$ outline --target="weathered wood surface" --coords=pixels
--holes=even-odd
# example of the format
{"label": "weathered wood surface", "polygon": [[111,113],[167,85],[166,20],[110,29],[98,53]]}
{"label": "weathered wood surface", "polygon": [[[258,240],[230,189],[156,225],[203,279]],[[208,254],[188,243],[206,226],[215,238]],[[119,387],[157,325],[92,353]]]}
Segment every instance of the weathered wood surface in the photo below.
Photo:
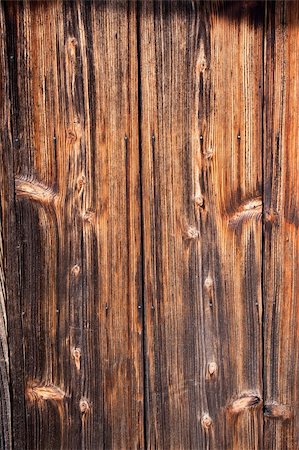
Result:
{"label": "weathered wood surface", "polygon": [[[0,218],[0,415],[1,419],[0,424],[0,448],[11,448],[12,441],[11,440],[11,411],[9,385],[9,361],[7,331],[6,297],[5,275],[4,270],[4,259],[3,236],[2,222]],[[1,198],[0,207],[0,211],[2,210],[1,206],[4,199]],[[1,175],[0,181],[3,182],[2,173]]]}
{"label": "weathered wood surface", "polygon": [[148,398],[148,448],[196,449],[200,448],[231,449],[245,449],[262,448],[262,322],[261,271],[262,233],[262,134],[263,30],[253,17],[264,13],[259,4],[242,15],[241,4],[224,5],[213,3],[143,2],[140,27],[141,88],[142,96],[142,182],[144,221],[145,294],[146,314],[145,319]]}
{"label": "weathered wood surface", "polygon": [[298,128],[299,106],[299,3],[287,1],[269,5],[267,15],[265,64],[264,185],[265,232],[264,237],[264,272],[263,281],[265,310],[264,311],[264,384],[265,420],[264,449],[299,449],[299,290],[299,175],[299,157],[298,153],[299,139]]}
{"label": "weathered wood surface", "polygon": [[[0,449],[10,450],[12,446],[11,397],[15,398],[16,411],[14,413],[21,426],[24,415],[22,407],[24,392],[22,381],[22,360],[17,361],[15,357],[19,350],[18,346],[21,341],[21,331],[17,324],[18,310],[17,269],[17,257],[15,245],[15,231],[14,190],[14,175],[12,153],[12,147],[10,127],[9,82],[8,66],[6,42],[6,27],[3,9],[0,7],[0,96],[2,100],[0,111],[0,125],[1,129],[0,136],[0,222],[0,409]],[[18,385],[12,382],[9,376],[9,365],[12,360],[16,361],[14,376],[16,380],[19,376],[21,380]],[[8,347],[8,329],[13,330],[15,326],[15,331]],[[8,272],[12,272],[10,279],[6,276]],[[8,299],[12,300],[9,304]]]}
{"label": "weathered wood surface", "polygon": [[134,449],[182,450],[221,449],[297,449],[299,444],[299,388],[298,229],[299,183],[298,179],[299,9],[298,2],[112,1],[1,2],[0,9],[0,127],[0,208],[0,448],[21,450]]}
{"label": "weathered wood surface", "polygon": [[[142,303],[138,123],[138,90],[136,8],[135,3],[71,2],[11,2],[2,4],[5,21],[1,32],[6,36],[5,74],[10,90],[3,97],[7,114],[3,150],[8,156],[7,179],[15,181],[15,198],[9,198],[16,218],[15,242],[10,234],[7,245],[10,267],[7,271],[8,284],[20,287],[13,287],[7,298],[10,340],[17,349],[11,356],[13,427],[14,444],[16,449],[143,448],[142,314],[140,308]],[[11,233],[7,225],[6,236]]]}

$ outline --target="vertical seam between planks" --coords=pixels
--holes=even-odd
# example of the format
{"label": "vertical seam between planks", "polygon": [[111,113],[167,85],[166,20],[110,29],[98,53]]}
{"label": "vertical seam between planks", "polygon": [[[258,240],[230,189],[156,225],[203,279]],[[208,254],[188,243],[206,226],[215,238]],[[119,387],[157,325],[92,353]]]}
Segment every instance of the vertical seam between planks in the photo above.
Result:
{"label": "vertical seam between planks", "polygon": [[147,425],[148,407],[147,394],[148,390],[147,375],[147,361],[146,357],[147,353],[146,330],[146,316],[145,293],[145,269],[144,246],[144,220],[143,197],[143,187],[142,183],[143,179],[142,150],[142,96],[141,73],[141,35],[140,24],[142,0],[136,2],[136,29],[137,51],[137,60],[138,74],[137,78],[138,88],[138,139],[139,161],[139,182],[140,204],[140,211],[141,217],[140,224],[141,228],[140,232],[141,238],[141,244],[140,248],[141,252],[141,277],[142,315],[142,340],[143,386],[143,425],[144,449],[147,449]]}

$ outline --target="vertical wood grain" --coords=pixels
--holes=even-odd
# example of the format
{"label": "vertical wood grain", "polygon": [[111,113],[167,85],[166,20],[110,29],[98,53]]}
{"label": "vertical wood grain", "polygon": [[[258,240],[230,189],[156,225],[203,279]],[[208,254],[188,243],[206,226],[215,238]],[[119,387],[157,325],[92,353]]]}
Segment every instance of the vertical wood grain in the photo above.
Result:
{"label": "vertical wood grain", "polygon": [[299,3],[286,1],[268,4],[266,31],[265,105],[264,184],[265,226],[264,257],[264,299],[265,307],[264,320],[265,338],[264,342],[265,352],[264,360],[265,394],[265,424],[264,449],[293,449],[298,447],[299,437],[299,421],[298,417],[299,403],[299,343],[298,339],[299,321],[299,273],[298,269],[299,253],[299,235],[298,231],[299,221],[299,180],[298,176],[299,166],[298,146],[299,142],[298,127],[299,105],[298,99],[299,91],[298,65],[299,57]]}
{"label": "vertical wood grain", "polygon": [[[4,163],[4,133],[7,117],[5,117],[8,110],[8,106],[4,100],[0,115],[0,127],[3,132],[3,136],[0,140],[0,231],[0,449],[12,449],[11,420],[11,407],[9,387],[10,383],[9,374],[8,334],[7,324],[7,316],[6,305],[7,301],[6,294],[5,252],[4,249],[4,221],[5,195],[4,190],[5,182]],[[6,48],[5,37],[5,25],[2,11],[0,11],[0,65],[3,69],[0,76],[0,94],[2,99],[6,98],[8,93],[7,76],[7,68],[5,62],[5,52]]]}
{"label": "vertical wood grain", "polygon": [[148,394],[147,449],[199,449],[203,448],[260,449],[262,444],[262,305],[261,290],[262,216],[262,106],[263,80],[263,4],[258,2],[141,2],[140,41],[142,108],[142,180],[144,223],[146,357]]}
{"label": "vertical wood grain", "polygon": [[[0,420],[0,449],[10,449],[12,445],[11,426],[11,410],[9,386],[10,381],[9,376],[9,361],[8,346],[7,325],[6,302],[5,272],[4,267],[3,234],[2,218],[1,216],[0,225]],[[0,207],[0,211],[2,215],[1,200]],[[3,175],[0,179],[3,183]]]}
{"label": "vertical wood grain", "polygon": [[[10,285],[17,280],[14,292],[9,293],[7,303],[14,303],[8,309],[12,349],[11,358],[14,444],[15,448],[42,449],[122,449],[143,447],[142,307],[141,284],[140,194],[139,177],[137,46],[136,35],[136,5],[132,2],[59,2],[7,2],[2,5],[5,17],[7,49],[3,64],[10,91],[4,93],[7,114],[11,114],[12,124],[7,133],[10,146],[4,149],[7,153],[11,200],[16,218],[16,234],[7,227],[9,262],[16,265],[7,269]],[[13,245],[18,248],[19,258],[12,252]],[[16,355],[13,351],[18,344],[22,350]],[[18,411],[18,402],[24,407]]]}
{"label": "vertical wood grain", "polygon": [[[13,37],[9,35],[2,4],[0,10],[0,94],[1,98],[0,119],[0,191],[1,253],[0,257],[1,261],[0,267],[1,277],[1,314],[0,322],[1,332],[0,363],[1,369],[0,394],[1,412],[0,443],[1,449],[11,449],[13,445],[17,448],[22,448],[24,442],[25,428],[24,380],[24,372],[22,338],[22,327],[19,291],[19,271],[18,256],[19,248],[17,236],[14,190],[14,171],[13,132],[16,119],[12,113],[12,104],[11,99],[14,58],[9,51],[12,45]],[[12,429],[12,413],[15,422],[19,425]]]}
{"label": "vertical wood grain", "polygon": [[[7,323],[6,300],[5,268],[5,264],[3,242],[3,218],[2,214],[3,192],[1,192],[0,201],[0,449],[12,449],[11,420],[11,408],[10,393],[9,389],[10,385],[9,368],[8,337]],[[3,184],[3,173],[0,174],[0,183]]]}
{"label": "vertical wood grain", "polygon": [[286,1],[266,2],[119,1],[2,2],[0,8],[0,128],[0,449],[9,449],[205,449],[295,449],[299,440],[299,344],[298,267],[299,249],[298,113],[299,3]]}

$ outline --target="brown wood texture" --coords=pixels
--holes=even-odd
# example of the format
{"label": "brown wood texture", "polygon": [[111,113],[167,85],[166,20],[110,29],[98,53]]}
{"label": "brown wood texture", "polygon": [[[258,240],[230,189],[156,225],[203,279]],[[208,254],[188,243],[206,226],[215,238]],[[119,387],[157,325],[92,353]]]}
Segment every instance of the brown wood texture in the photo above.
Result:
{"label": "brown wood texture", "polygon": [[[11,408],[10,401],[9,380],[9,360],[8,345],[7,326],[6,301],[6,295],[5,276],[4,267],[5,263],[4,258],[2,221],[0,219],[0,415],[1,419],[0,424],[0,449],[4,448],[10,449],[12,444],[11,437]],[[0,212],[3,199],[1,197],[0,208]],[[1,182],[3,180],[1,175]]]}
{"label": "brown wood texture", "polygon": [[[17,260],[16,250],[13,244],[15,237],[13,198],[14,194],[13,179],[12,149],[10,134],[9,82],[6,43],[6,32],[5,19],[2,8],[0,8],[0,86],[0,94],[2,101],[2,106],[0,110],[0,125],[1,129],[0,138],[0,215],[0,331],[0,449],[11,450],[12,444],[11,401],[11,397],[19,398],[21,402],[24,395],[21,381],[17,390],[10,382],[9,373],[10,362],[14,357],[21,335],[17,328],[8,348],[8,325],[14,324],[13,318],[18,316],[14,313],[18,308],[18,300],[17,289],[14,290],[16,272],[12,272],[9,285],[6,274],[12,270],[12,263],[16,268]],[[23,411],[16,399],[17,409],[15,415],[22,424],[22,419],[18,414],[18,410],[24,417]],[[21,375],[17,364],[15,368],[15,376]],[[9,305],[7,302],[8,298],[16,300]]]}
{"label": "brown wood texture", "polygon": [[4,80],[9,85],[3,96],[6,115],[2,145],[6,164],[6,207],[11,209],[6,227],[8,265],[6,273],[9,287],[7,302],[11,349],[10,360],[12,394],[14,449],[143,448],[143,407],[141,278],[142,274],[139,177],[137,36],[136,31],[136,5],[132,2],[105,3],[101,2],[11,2],[2,4],[2,36],[6,36],[6,49],[2,49]]}
{"label": "brown wood texture", "polygon": [[147,384],[148,388],[148,448],[181,449],[213,448],[243,449],[262,448],[262,322],[261,269],[262,237],[262,141],[263,29],[258,20],[260,13],[262,25],[263,10],[258,3],[244,12],[241,4],[154,2],[143,2],[140,29],[141,42],[142,144],[145,279]]}
{"label": "brown wood texture", "polygon": [[5,1],[0,4],[0,338],[0,450],[113,450],[143,449],[152,450],[294,450],[299,448],[299,314],[298,291],[299,227],[298,130],[299,102],[299,3],[295,1],[200,1],[150,0],[56,1]]}
{"label": "brown wood texture", "polygon": [[298,128],[299,106],[298,98],[299,92],[299,2],[279,2],[268,6],[266,34],[265,75],[265,102],[264,187],[265,231],[264,240],[264,274],[263,278],[265,311],[264,312],[265,347],[264,351],[265,419],[264,449],[299,449],[299,296],[299,272],[298,268],[299,258],[299,158],[298,151],[299,139]]}

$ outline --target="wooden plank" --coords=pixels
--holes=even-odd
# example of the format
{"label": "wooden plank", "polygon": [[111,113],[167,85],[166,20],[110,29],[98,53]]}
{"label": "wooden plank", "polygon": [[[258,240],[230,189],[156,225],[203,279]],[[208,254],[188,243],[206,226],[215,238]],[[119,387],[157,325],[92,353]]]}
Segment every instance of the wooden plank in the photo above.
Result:
{"label": "wooden plank", "polygon": [[[4,267],[5,265],[3,249],[3,240],[2,217],[0,223],[0,449],[12,449],[11,422],[11,410],[9,386],[10,381],[9,378],[9,361],[8,348],[7,325],[6,302],[5,273]],[[1,205],[2,201],[0,202],[0,211],[2,211]],[[3,182],[3,178],[1,175],[1,182]]]}
{"label": "wooden plank", "polygon": [[[0,325],[0,403],[1,407],[0,430],[0,449],[11,449],[14,441],[15,448],[22,448],[23,438],[25,431],[24,382],[24,375],[22,343],[22,326],[19,296],[19,282],[18,251],[14,194],[14,182],[13,133],[15,120],[11,112],[10,94],[12,87],[10,80],[13,76],[13,56],[10,52],[12,44],[12,37],[7,34],[7,25],[2,4],[0,8],[0,89],[1,104],[0,113],[0,206],[0,221],[1,225],[0,242]],[[12,409],[14,405],[14,419],[18,426],[12,431]],[[9,367],[14,368],[10,373]]]}
{"label": "wooden plank", "polygon": [[[12,449],[11,420],[11,407],[9,385],[10,387],[9,368],[8,338],[7,331],[6,295],[5,274],[5,265],[3,243],[3,224],[2,209],[3,197],[2,199],[3,192],[1,192],[0,211],[1,215],[0,220],[0,449]],[[3,184],[3,175],[1,172],[0,179],[0,183]]]}
{"label": "wooden plank", "polygon": [[265,424],[264,449],[293,449],[298,447],[299,437],[299,420],[298,416],[299,404],[299,344],[298,340],[299,320],[299,273],[298,269],[299,253],[299,235],[298,231],[299,221],[298,209],[299,205],[299,163],[298,148],[299,142],[298,127],[299,105],[298,99],[299,91],[298,65],[299,57],[299,3],[286,1],[268,5],[266,32],[265,107],[264,182],[265,227],[264,250],[264,295],[265,301],[264,326],[265,406]]}
{"label": "wooden plank", "polygon": [[[138,117],[138,84],[136,32],[136,5],[132,2],[8,2],[3,4],[8,46],[6,58],[10,63],[10,95],[5,97],[12,119],[10,155],[13,160],[8,172],[15,175],[16,216],[17,232],[14,237],[8,228],[9,239],[16,238],[14,245],[19,246],[19,297],[8,297],[21,307],[9,307],[11,342],[22,343],[21,352],[10,360],[14,386],[18,375],[19,391],[13,390],[13,428],[15,436],[15,448],[46,449],[143,448],[143,414],[141,261]],[[25,404],[26,410],[17,411],[17,402]],[[16,373],[16,364],[25,366]],[[13,249],[9,243],[8,253]]]}
{"label": "wooden plank", "polygon": [[146,359],[148,373],[147,386],[147,448],[172,449],[260,449],[262,445],[262,299],[261,295],[262,213],[262,104],[263,78],[263,2],[142,2],[140,18],[140,43],[142,107],[142,183],[144,219]]}
{"label": "wooden plank", "polygon": [[11,407],[9,387],[10,380],[9,377],[9,364],[8,341],[7,326],[6,297],[6,282],[4,248],[4,241],[3,237],[4,231],[4,216],[3,211],[5,202],[4,189],[5,178],[4,167],[4,134],[7,129],[6,125],[7,121],[6,115],[8,106],[6,102],[8,87],[7,82],[7,67],[5,61],[5,52],[6,48],[5,35],[5,25],[2,10],[0,10],[0,64],[3,69],[0,75],[0,95],[3,100],[3,106],[0,111],[0,125],[1,129],[0,148],[0,159],[1,163],[0,168],[0,449],[12,449],[11,420]]}

